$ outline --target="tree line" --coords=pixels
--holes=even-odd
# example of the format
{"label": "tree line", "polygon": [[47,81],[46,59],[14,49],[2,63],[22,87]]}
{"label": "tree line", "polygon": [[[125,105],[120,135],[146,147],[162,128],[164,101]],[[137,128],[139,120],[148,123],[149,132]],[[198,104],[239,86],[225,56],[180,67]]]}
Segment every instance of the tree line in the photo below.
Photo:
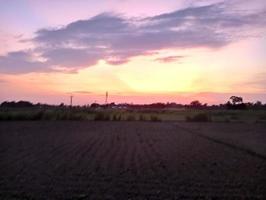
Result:
{"label": "tree line", "polygon": [[[94,109],[103,108],[110,108],[133,109],[141,109],[145,108],[150,109],[158,109],[177,108],[181,108],[204,109],[237,109],[241,110],[250,109],[266,109],[266,105],[259,101],[253,102],[244,102],[242,97],[236,96],[231,96],[227,102],[223,104],[215,105],[209,105],[206,103],[202,103],[198,100],[194,100],[189,104],[179,104],[174,102],[162,103],[161,102],[148,104],[130,104],[126,103],[114,104],[116,103],[103,104],[93,103],[89,105],[79,106],[73,106],[73,108],[90,108]],[[55,105],[43,104],[39,103],[35,104],[28,101],[5,101],[0,104],[1,109],[2,108],[33,108],[37,107],[42,108],[55,108],[53,107],[59,108],[63,108],[72,107],[63,103],[59,105]]]}

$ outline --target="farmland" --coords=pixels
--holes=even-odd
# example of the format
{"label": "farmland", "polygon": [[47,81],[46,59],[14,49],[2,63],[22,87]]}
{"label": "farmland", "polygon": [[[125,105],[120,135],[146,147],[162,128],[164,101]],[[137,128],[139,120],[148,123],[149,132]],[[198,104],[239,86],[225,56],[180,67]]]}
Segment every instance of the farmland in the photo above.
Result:
{"label": "farmland", "polygon": [[[255,123],[251,125],[247,123],[196,123],[178,122],[104,121],[1,121],[0,126],[0,199],[113,199],[117,200],[130,199],[266,199],[266,153],[264,145],[266,141],[266,126],[262,123]],[[253,140],[247,140],[243,138],[253,138]]]}

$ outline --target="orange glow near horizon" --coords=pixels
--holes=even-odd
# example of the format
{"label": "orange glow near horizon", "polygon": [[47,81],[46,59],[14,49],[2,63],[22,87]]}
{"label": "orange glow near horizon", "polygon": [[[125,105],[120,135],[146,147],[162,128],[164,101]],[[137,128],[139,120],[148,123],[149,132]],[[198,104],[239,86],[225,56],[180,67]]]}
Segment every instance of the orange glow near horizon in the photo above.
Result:
{"label": "orange glow near horizon", "polygon": [[[223,103],[231,93],[246,96],[248,100],[253,101],[259,100],[266,102],[266,59],[265,17],[264,2],[257,0],[239,5],[225,0],[222,7],[219,0],[207,1],[190,1],[158,0],[156,4],[151,6],[151,0],[144,2],[137,0],[124,1],[112,0],[105,3],[95,2],[93,7],[87,10],[88,2],[79,0],[67,3],[59,1],[43,3],[39,1],[8,2],[3,5],[1,14],[1,26],[7,28],[0,31],[0,41],[2,45],[0,49],[0,101],[22,99],[36,102],[59,103],[63,102],[67,103],[69,94],[73,94],[75,104],[83,104],[96,102],[103,102],[105,92],[109,91],[111,101],[120,102],[144,103],[173,101],[182,103],[191,101],[197,98],[208,103]],[[253,8],[248,12],[232,12],[236,9]],[[204,21],[210,16],[204,16],[205,10],[213,16],[212,20]],[[253,15],[259,17],[255,21],[251,20],[249,13],[254,11]],[[208,31],[214,35],[205,35],[203,30]],[[118,58],[116,63],[109,62],[113,58]],[[113,9],[111,13],[107,12],[109,8]],[[65,17],[65,11],[71,14]],[[18,13],[15,18],[12,13]],[[144,12],[147,17],[141,17]],[[211,21],[218,20],[216,24]],[[54,7],[53,12],[49,7]],[[119,14],[120,9],[123,13]],[[57,43],[63,37],[62,41]]]}
{"label": "orange glow near horizon", "polygon": [[[191,96],[187,94],[193,94],[209,92],[228,93],[234,93],[235,90],[239,93],[247,93],[266,92],[264,90],[245,87],[240,82],[252,76],[248,68],[244,72],[239,68],[229,68],[233,65],[240,66],[244,59],[234,59],[232,58],[250,53],[246,49],[242,48],[237,54],[231,54],[235,48],[239,48],[238,45],[242,46],[246,43],[240,43],[229,46],[224,49],[219,49],[214,52],[207,49],[196,49],[187,56],[186,51],[182,52],[173,50],[166,50],[162,51],[162,55],[173,55],[176,53],[184,55],[184,58],[173,62],[166,63],[155,61],[158,55],[142,56],[133,58],[129,62],[119,66],[112,66],[102,60],[95,66],[89,67],[72,74],[64,74],[60,73],[44,74],[33,73],[22,75],[9,75],[3,76],[10,84],[16,86],[6,90],[7,94],[11,90],[21,98],[37,96],[36,101],[45,102],[47,97],[51,98],[50,102],[55,102],[59,104],[60,100],[67,103],[69,94],[74,92],[76,103],[80,104],[91,103],[95,101],[99,102],[103,101],[103,96],[106,90],[113,96],[113,100],[119,102],[152,102],[167,101],[167,99],[177,102],[186,102],[185,97],[189,96],[188,101],[192,98],[200,98],[208,102],[215,102],[212,96],[207,97]],[[218,60],[220,56],[220,62],[210,62],[206,59]],[[227,57],[228,59],[221,59],[221,57]],[[249,63],[243,63],[248,66]],[[229,58],[232,62],[228,62]],[[237,73],[237,77],[233,75]],[[182,93],[182,97],[178,96]]]}

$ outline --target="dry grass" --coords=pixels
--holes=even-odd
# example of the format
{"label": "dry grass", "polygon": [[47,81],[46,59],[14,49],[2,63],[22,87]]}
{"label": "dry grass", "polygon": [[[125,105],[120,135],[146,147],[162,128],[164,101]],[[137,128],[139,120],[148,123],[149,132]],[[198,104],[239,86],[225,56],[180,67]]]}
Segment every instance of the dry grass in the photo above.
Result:
{"label": "dry grass", "polygon": [[25,109],[0,109],[0,121],[28,120],[67,120],[108,121],[177,121],[200,122],[259,122],[266,122],[266,110],[246,110],[242,111],[234,110],[201,110],[193,109],[171,110],[155,110],[151,111],[141,110],[131,110],[109,109],[94,110],[92,109],[75,109],[67,108],[61,109],[57,108],[53,109],[47,109],[29,108]]}

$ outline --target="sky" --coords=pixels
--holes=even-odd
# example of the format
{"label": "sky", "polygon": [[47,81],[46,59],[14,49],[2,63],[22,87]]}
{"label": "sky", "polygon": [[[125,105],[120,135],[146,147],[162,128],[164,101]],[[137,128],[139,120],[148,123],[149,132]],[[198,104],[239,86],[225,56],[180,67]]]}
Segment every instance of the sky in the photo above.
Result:
{"label": "sky", "polygon": [[77,105],[89,104],[94,102],[104,103],[106,90],[109,94],[109,102],[124,103],[142,103],[165,102],[188,103],[196,99],[209,104],[225,103],[232,95],[238,95],[243,97],[245,101],[261,101],[266,103],[266,0],[247,1],[243,0],[99,0],[59,0],[55,1],[35,0],[0,0],[0,101],[25,100],[44,103],[55,104],[63,103],[68,104],[70,95],[74,96],[73,103]]}

